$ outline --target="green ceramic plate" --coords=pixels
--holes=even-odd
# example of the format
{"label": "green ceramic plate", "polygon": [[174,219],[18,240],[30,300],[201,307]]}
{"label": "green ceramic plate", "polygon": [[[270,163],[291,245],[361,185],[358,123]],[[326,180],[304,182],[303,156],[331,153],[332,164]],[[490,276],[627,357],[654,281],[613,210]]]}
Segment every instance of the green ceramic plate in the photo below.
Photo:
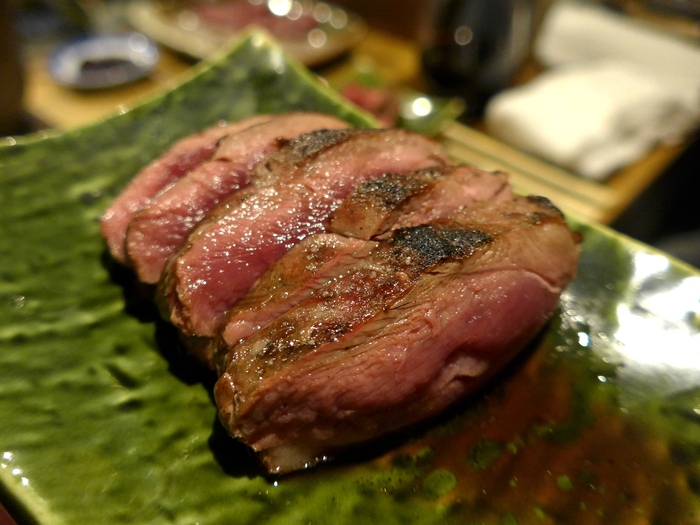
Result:
{"label": "green ceramic plate", "polygon": [[700,276],[696,271],[604,229],[572,221],[585,237],[579,274],[566,293],[548,331],[483,395],[401,440],[374,445],[332,465],[276,480],[262,477],[246,449],[230,440],[219,425],[210,392],[212,381],[174,351],[171,333],[144,304],[132,299],[125,275],[107,265],[97,217],[136,170],[174,140],[221,119],[237,119],[254,113],[305,108],[335,113],[359,125],[371,125],[370,120],[347,106],[260,34],[253,34],[180,87],[129,112],[88,128],[5,144],[0,150],[0,498],[21,523],[58,524],[357,524],[428,523],[543,524],[563,523],[685,524],[700,523]]}

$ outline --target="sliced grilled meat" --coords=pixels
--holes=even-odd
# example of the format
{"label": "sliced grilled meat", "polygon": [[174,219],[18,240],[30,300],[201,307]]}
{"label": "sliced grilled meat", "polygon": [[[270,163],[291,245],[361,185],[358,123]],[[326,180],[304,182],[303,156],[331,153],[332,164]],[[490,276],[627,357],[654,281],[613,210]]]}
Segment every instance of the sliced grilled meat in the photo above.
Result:
{"label": "sliced grilled meat", "polygon": [[446,162],[443,151],[435,142],[419,135],[399,130],[337,130],[309,134],[293,140],[262,162],[256,171],[268,184],[233,196],[232,200],[217,207],[190,236],[188,243],[168,265],[161,288],[172,322],[187,336],[214,337],[217,327],[227,311],[245,294],[259,277],[290,248],[309,235],[323,231],[323,223],[337,205],[356,185],[389,172],[405,172]]}
{"label": "sliced grilled meat", "polygon": [[230,135],[223,139],[212,158],[178,180],[152,199],[131,219],[126,236],[126,247],[128,258],[141,281],[150,284],[158,283],[168,258],[184,243],[187,236],[207,213],[223,199],[249,183],[251,170],[269,153],[279,148],[284,141],[315,130],[347,128],[348,124],[334,117],[313,113],[292,113],[273,118]]}
{"label": "sliced grilled meat", "polygon": [[464,166],[455,167],[449,166],[424,169],[404,174],[391,173],[361,184],[342,201],[326,223],[327,231],[343,235],[313,235],[294,247],[285,257],[258,280],[244,298],[231,309],[222,325],[222,335],[225,345],[230,346],[243,340],[272,321],[312,293],[319,287],[346,272],[372,249],[374,243],[362,243],[357,239],[368,239],[397,227],[396,223],[406,226],[421,224],[440,217],[452,215],[458,210],[479,200],[499,201],[513,198],[504,173],[487,173]]}
{"label": "sliced grilled meat", "polygon": [[421,224],[437,218],[453,214],[458,210],[480,200],[500,201],[513,198],[505,173],[488,173],[464,166],[448,166],[423,169],[404,174],[390,173],[361,184],[343,200],[327,222],[325,230],[342,235],[314,235],[305,239],[257,281],[245,297],[232,308],[222,325],[222,336],[225,345],[230,346],[245,339],[256,331],[269,324],[320,286],[348,270],[372,248],[373,244],[357,241],[383,234],[398,223],[407,226]]}
{"label": "sliced grilled meat", "polygon": [[124,243],[127,228],[134,214],[145,206],[158,192],[183,176],[212,156],[221,138],[271,118],[270,116],[257,116],[239,122],[223,125],[217,125],[198,134],[186,137],[179,141],[160,157],[144,168],[127,186],[104,213],[101,218],[101,230],[112,256],[121,263],[126,263],[126,254]]}
{"label": "sliced grilled meat", "polygon": [[253,448],[269,472],[280,473],[310,466],[344,448],[402,428],[435,415],[478,388],[497,371],[542,327],[556,306],[559,294],[574,274],[578,256],[577,239],[567,227],[560,213],[544,199],[513,198],[505,202],[478,202],[447,218],[429,224],[397,230],[374,247],[352,270],[318,288],[312,294],[264,328],[227,350],[216,392],[221,418],[232,434]]}
{"label": "sliced grilled meat", "polygon": [[[434,416],[478,389],[520,350],[547,321],[577,266],[579,239],[567,227],[560,212],[545,199],[514,197],[504,173],[488,173],[464,166],[450,167],[442,148],[427,138],[400,130],[352,130],[329,116],[301,114],[278,117],[263,117],[212,130],[184,140],[138,175],[102,218],[102,230],[115,257],[124,262],[126,251],[142,281],[154,283],[165,266],[157,294],[165,315],[175,324],[195,355],[221,375],[214,391],[221,419],[231,434],[254,449],[269,473],[282,473],[314,465],[353,445],[395,432]],[[313,131],[292,139],[298,132],[318,128],[338,128]]]}

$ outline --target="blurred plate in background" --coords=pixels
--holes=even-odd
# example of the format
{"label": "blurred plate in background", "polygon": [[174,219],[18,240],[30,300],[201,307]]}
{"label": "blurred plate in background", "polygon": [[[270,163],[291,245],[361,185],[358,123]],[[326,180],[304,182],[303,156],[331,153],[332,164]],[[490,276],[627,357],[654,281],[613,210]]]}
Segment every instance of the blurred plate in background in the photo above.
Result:
{"label": "blurred plate in background", "polygon": [[366,25],[363,20],[351,13],[326,3],[309,1],[285,0],[262,2],[258,0],[239,0],[210,3],[184,2],[175,7],[154,1],[132,2],[127,9],[127,18],[133,26],[167,47],[198,59],[205,58],[235,37],[248,25],[255,25],[265,29],[278,39],[289,54],[307,66],[315,66],[330,60],[347,51],[360,41],[366,32]]}

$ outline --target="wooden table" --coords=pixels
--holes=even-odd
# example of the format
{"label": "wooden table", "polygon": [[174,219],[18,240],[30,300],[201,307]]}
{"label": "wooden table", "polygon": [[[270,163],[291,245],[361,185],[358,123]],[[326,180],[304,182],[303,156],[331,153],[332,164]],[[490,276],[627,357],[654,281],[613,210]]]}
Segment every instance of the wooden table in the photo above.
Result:
{"label": "wooden table", "polygon": [[[545,195],[567,212],[583,218],[609,224],[633,202],[665,169],[682,150],[684,145],[660,146],[645,158],[621,170],[603,183],[587,180],[541,160],[523,153],[473,128],[456,123],[447,127],[439,138],[455,160],[491,170],[498,169],[509,172],[514,186],[521,192]],[[151,76],[135,84],[111,90],[95,92],[81,92],[60,86],[53,82],[46,69],[46,55],[39,53],[30,54],[27,66],[25,105],[31,114],[49,126],[64,129],[83,125],[105,118],[178,83],[188,75],[192,64],[181,57],[164,49],[161,60]],[[333,75],[350,60],[369,60],[377,72],[392,85],[418,85],[420,68],[418,50],[411,42],[381,32],[370,30],[366,37],[346,59],[319,71],[322,75]]]}

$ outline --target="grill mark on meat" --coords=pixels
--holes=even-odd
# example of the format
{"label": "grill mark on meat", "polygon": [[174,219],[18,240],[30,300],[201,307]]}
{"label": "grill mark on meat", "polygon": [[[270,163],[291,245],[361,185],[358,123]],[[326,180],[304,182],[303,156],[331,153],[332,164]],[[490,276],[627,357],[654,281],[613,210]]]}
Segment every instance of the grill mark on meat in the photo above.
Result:
{"label": "grill mark on meat", "polygon": [[559,217],[563,218],[563,214],[547,197],[531,195],[526,198],[531,202],[537,204],[544,210],[547,212],[538,212],[545,216],[549,216],[548,213],[552,212]]}
{"label": "grill mark on meat", "polygon": [[144,283],[155,284],[160,278],[168,258],[185,242],[187,236],[212,208],[229,195],[250,183],[258,183],[254,174],[250,180],[249,173],[260,161],[286,141],[306,132],[323,128],[348,128],[347,123],[327,115],[312,113],[291,113],[270,119],[229,135],[222,139],[211,160],[205,162],[162,191],[134,216],[130,223],[126,236],[127,255],[139,279]]}
{"label": "grill mark on meat", "polygon": [[337,130],[320,129],[311,131],[288,141],[289,152],[292,156],[302,160],[310,160],[316,155],[325,149],[331,146],[336,145],[348,139],[359,132],[360,134],[364,130],[351,130],[353,129]]}
{"label": "grill mark on meat", "polygon": [[278,151],[269,155],[254,172],[253,176],[257,186],[273,184],[285,179],[289,180],[298,174],[299,170],[315,160],[318,154],[332,147],[337,146],[364,132],[370,133],[374,130],[340,129],[318,129],[298,136],[292,139],[280,141]]}
{"label": "grill mark on meat", "polygon": [[[396,230],[388,240],[389,244],[402,247],[409,252],[405,256],[404,262],[408,265],[412,264],[424,271],[430,268],[439,262],[465,258],[472,254],[477,247],[492,241],[490,235],[479,230],[446,229],[433,224],[427,224]],[[417,257],[417,262],[412,261],[412,257]]]}
{"label": "grill mark on meat", "polygon": [[100,220],[102,234],[106,241],[111,255],[119,262],[126,263],[125,237],[128,226],[134,214],[145,206],[161,190],[185,175],[210,157],[223,137],[272,118],[268,114],[225,125],[216,125],[198,134],[181,139],[157,159],[146,166],[127,186],[102,215]]}
{"label": "grill mark on meat", "polygon": [[[216,210],[224,214],[201,225],[189,236],[188,243],[167,267],[160,293],[171,313],[170,320],[187,335],[214,337],[217,326],[226,313],[282,254],[309,235],[323,231],[323,223],[337,205],[357,184],[391,171],[409,171],[446,161],[440,146],[425,137],[401,130],[343,130],[318,133],[332,135],[331,145],[323,148],[312,147],[311,159],[304,158],[294,167],[290,168],[272,185],[249,189],[243,201],[236,193],[233,198],[235,205],[228,202]],[[283,157],[286,153],[281,150],[271,156]]]}
{"label": "grill mark on meat", "polygon": [[349,206],[362,206],[366,204],[386,210],[392,210],[402,202],[426,189],[430,183],[443,175],[441,167],[432,167],[405,174],[389,173],[377,179],[369,181],[359,186],[346,200]]}
{"label": "grill mark on meat", "polygon": [[480,200],[493,201],[502,201],[513,197],[505,174],[501,172],[489,173],[466,166],[440,166],[405,174],[390,174],[359,186],[339,206],[327,223],[327,230],[345,235],[367,239],[385,237],[389,230],[426,223],[441,217],[448,217],[459,209]]}
{"label": "grill mark on meat", "polygon": [[430,182],[442,176],[442,171],[440,167],[432,167],[407,174],[389,173],[360,185],[342,202],[329,220],[326,227],[328,231],[365,239],[369,239],[380,229],[382,224],[390,221],[389,217],[399,209],[401,205],[411,198],[429,189]]}

